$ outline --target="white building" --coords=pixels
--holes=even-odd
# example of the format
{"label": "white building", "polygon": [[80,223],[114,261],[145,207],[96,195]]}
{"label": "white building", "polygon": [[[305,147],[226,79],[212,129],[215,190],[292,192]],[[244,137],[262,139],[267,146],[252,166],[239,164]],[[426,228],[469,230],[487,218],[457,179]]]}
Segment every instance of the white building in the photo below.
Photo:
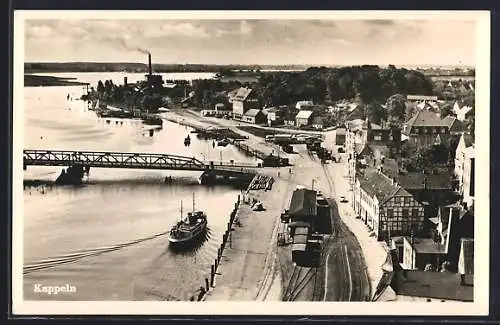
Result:
{"label": "white building", "polygon": [[298,127],[303,126],[307,126],[311,122],[311,118],[313,113],[314,112],[306,110],[302,110],[296,115],[295,119],[297,128]]}
{"label": "white building", "polygon": [[461,137],[457,146],[455,156],[455,165],[454,172],[458,182],[458,189],[460,194],[463,195],[463,202],[469,206],[472,205],[474,198],[474,183],[475,155],[474,140],[472,136],[464,133]]}
{"label": "white building", "polygon": [[296,104],[296,109],[302,110],[303,109],[309,109],[313,107],[314,105],[312,101],[298,101]]}
{"label": "white building", "polygon": [[460,105],[457,100],[454,104],[452,111],[456,116],[459,121],[463,121],[465,120],[467,115],[472,109],[472,107],[470,106],[465,106],[467,105],[460,106]]}

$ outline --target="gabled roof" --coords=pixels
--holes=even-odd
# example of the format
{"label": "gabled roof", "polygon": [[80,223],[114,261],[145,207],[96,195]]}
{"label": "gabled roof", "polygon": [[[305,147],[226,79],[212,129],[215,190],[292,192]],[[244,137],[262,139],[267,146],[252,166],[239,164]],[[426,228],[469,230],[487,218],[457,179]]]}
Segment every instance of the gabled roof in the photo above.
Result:
{"label": "gabled roof", "polygon": [[308,189],[297,189],[293,192],[290,204],[289,213],[292,216],[312,216],[316,215],[316,191]]}
{"label": "gabled roof", "polygon": [[306,100],[304,101],[297,101],[296,106],[294,106],[298,109],[299,109],[303,106],[312,106],[314,105],[312,101],[308,101]]}
{"label": "gabled roof", "polygon": [[361,119],[364,120],[366,116],[365,111],[363,106],[358,104],[351,112],[347,117],[347,120],[350,121],[357,119]]}
{"label": "gabled roof", "polygon": [[425,189],[430,190],[449,190],[452,188],[451,183],[451,175],[447,173],[429,174],[424,174],[420,172],[408,172],[404,174],[399,174],[397,178],[398,183],[407,190],[421,190]]}
{"label": "gabled roof", "polygon": [[310,118],[313,112],[311,111],[305,110],[301,110],[296,116],[295,118],[298,119],[296,118],[308,119]]}
{"label": "gabled roof", "polygon": [[249,96],[252,91],[252,89],[248,88],[240,87],[242,88],[239,88],[235,96],[234,95],[234,100],[237,100],[242,101],[246,100],[248,96]]}
{"label": "gabled roof", "polygon": [[237,88],[235,89],[234,89],[228,93],[228,95],[230,98],[234,98],[237,94],[240,89],[241,88]]}
{"label": "gabled roof", "polygon": [[258,109],[252,109],[248,110],[248,111],[244,113],[244,116],[254,117],[258,115],[261,111]]}
{"label": "gabled roof", "polygon": [[450,127],[452,123],[449,119],[441,119],[438,114],[425,109],[417,112],[411,119],[406,122],[407,127],[411,128],[414,127],[419,127],[426,126],[433,127],[431,126],[438,127],[444,127],[442,126]]}
{"label": "gabled roof", "polygon": [[388,177],[377,171],[367,169],[364,175],[359,178],[359,182],[362,189],[371,197],[376,196],[378,201],[379,201],[380,205],[384,204],[385,202],[396,195],[399,196],[412,196],[411,194],[388,178]]}

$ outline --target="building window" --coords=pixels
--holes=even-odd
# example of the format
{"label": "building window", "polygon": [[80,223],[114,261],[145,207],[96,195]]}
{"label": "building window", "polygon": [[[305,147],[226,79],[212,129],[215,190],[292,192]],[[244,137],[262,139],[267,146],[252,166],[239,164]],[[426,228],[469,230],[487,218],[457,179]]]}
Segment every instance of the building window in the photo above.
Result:
{"label": "building window", "polygon": [[405,218],[409,217],[409,209],[405,209],[407,208],[403,209],[402,210],[402,214],[403,218]]}
{"label": "building window", "polygon": [[381,141],[381,136],[379,135],[375,135],[374,138],[375,141]]}
{"label": "building window", "polygon": [[396,205],[400,205],[401,203],[401,197],[394,197],[394,202]]}
{"label": "building window", "polygon": [[436,133],[437,130],[435,128],[431,128],[431,132],[434,133]]}
{"label": "building window", "polygon": [[441,130],[441,134],[442,132],[443,134],[446,133],[446,129],[444,128],[442,128]]}
{"label": "building window", "polygon": [[419,215],[419,209],[412,209],[412,217],[417,218]]}
{"label": "building window", "polygon": [[409,205],[411,202],[411,198],[409,197],[404,197],[404,203],[405,205]]}
{"label": "building window", "polygon": [[394,210],[392,209],[387,209],[387,219],[390,219],[394,217]]}
{"label": "building window", "polygon": [[427,128],[424,127],[423,129],[423,133],[426,134],[427,132]]}

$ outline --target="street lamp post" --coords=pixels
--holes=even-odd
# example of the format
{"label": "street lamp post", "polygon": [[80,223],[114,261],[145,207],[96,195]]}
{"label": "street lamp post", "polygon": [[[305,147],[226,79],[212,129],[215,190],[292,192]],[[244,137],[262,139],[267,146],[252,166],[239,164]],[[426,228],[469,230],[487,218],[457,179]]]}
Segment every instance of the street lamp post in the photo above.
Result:
{"label": "street lamp post", "polygon": [[220,163],[222,166],[222,151],[220,151]]}

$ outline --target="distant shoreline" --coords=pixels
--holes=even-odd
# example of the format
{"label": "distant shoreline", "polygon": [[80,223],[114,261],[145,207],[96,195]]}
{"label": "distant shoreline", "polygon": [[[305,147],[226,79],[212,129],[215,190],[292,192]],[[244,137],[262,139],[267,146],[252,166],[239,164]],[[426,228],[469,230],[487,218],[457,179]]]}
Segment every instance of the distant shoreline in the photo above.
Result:
{"label": "distant shoreline", "polygon": [[77,78],[65,78],[46,75],[40,75],[24,74],[24,86],[27,87],[51,86],[72,86],[85,85],[89,85],[89,83],[82,82],[74,80]]}
{"label": "distant shoreline", "polygon": [[[351,66],[362,66],[357,64],[345,65],[302,64],[199,64],[195,63],[179,64],[172,64],[152,63],[153,70],[157,73],[205,72],[224,73],[240,71],[252,72],[263,71],[303,71],[315,67],[337,68]],[[24,69],[25,73],[87,72],[115,72],[144,73],[148,73],[148,65],[144,63],[124,62],[24,62]],[[405,68],[411,70],[417,70],[429,76],[438,76],[451,74],[456,75],[471,76],[475,75],[473,66],[436,66],[421,64],[423,65],[396,65],[400,68]],[[381,68],[387,66],[378,64]]]}

